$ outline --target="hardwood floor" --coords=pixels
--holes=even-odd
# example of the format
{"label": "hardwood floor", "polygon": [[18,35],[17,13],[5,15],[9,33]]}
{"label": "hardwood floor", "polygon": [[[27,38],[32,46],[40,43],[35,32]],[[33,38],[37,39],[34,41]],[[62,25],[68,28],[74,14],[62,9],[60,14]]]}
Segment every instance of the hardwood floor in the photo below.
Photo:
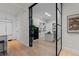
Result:
{"label": "hardwood floor", "polygon": [[22,44],[18,41],[16,40],[12,40],[14,41],[9,41],[8,44],[8,56],[51,56],[55,55],[55,49],[53,44],[48,42],[43,41],[39,40],[41,41],[36,40],[38,41],[34,41],[34,43],[33,47],[27,47]]}
{"label": "hardwood floor", "polygon": [[62,49],[61,54],[60,52],[60,56],[79,56],[79,53],[78,52],[72,51],[68,49]]}
{"label": "hardwood floor", "polygon": [[[38,41],[39,40],[35,41],[34,42],[34,46],[32,47],[27,47],[18,41],[16,40],[12,40],[14,41],[9,41],[8,44],[8,56],[51,56],[55,55],[55,49],[56,51],[55,46],[54,42],[52,45],[52,42],[50,43],[46,41],[40,41],[42,40]],[[60,56],[79,56],[79,53],[74,52],[69,50],[63,49],[60,54]]]}

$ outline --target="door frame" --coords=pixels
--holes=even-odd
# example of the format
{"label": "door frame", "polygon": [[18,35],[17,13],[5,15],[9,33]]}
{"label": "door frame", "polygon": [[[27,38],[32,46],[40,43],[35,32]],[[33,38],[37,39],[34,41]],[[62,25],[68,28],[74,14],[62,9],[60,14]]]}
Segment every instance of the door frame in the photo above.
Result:
{"label": "door frame", "polygon": [[[38,4],[39,3],[35,3],[30,6],[29,7],[29,47],[32,47],[33,45],[32,32],[32,26],[33,22],[32,15],[33,17],[33,12],[32,8]],[[57,25],[58,21],[57,14],[57,9],[58,11],[57,4],[59,3],[55,3],[56,5],[56,56],[60,56],[59,55],[62,49],[62,2],[61,5],[61,47],[59,53],[57,53],[58,49],[57,44],[57,40],[58,42],[57,37],[58,32],[57,29],[58,31]]]}
{"label": "door frame", "polygon": [[32,41],[33,43],[32,34],[32,26],[33,22],[32,17],[33,13],[32,10],[33,12],[32,8],[39,3],[35,3],[30,6],[29,7],[29,46],[32,47],[33,46]]}

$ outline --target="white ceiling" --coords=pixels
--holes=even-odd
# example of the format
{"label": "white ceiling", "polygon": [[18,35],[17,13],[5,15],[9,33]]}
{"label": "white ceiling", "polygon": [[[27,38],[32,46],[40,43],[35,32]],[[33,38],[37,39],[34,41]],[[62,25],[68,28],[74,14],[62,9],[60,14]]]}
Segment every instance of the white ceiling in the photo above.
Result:
{"label": "white ceiling", "polygon": [[[39,19],[43,21],[48,22],[55,20],[56,20],[56,8],[55,3],[39,3],[41,4],[36,4],[38,5],[34,6],[33,11],[33,19],[36,19],[34,18]],[[49,17],[46,15],[45,14],[46,13],[48,13],[52,16],[50,17]]]}
{"label": "white ceiling", "polygon": [[16,16],[24,12],[25,12],[26,8],[30,6],[32,4],[30,3],[0,3],[0,12],[3,13],[1,12],[8,14],[15,16]]}

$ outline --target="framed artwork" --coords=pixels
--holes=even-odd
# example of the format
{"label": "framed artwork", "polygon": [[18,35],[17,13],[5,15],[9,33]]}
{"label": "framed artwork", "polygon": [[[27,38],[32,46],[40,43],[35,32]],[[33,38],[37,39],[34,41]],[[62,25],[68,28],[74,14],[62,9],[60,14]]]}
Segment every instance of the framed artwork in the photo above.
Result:
{"label": "framed artwork", "polygon": [[73,14],[75,15],[71,15],[67,17],[68,19],[67,18],[67,23],[68,27],[67,25],[67,31],[70,32],[79,32],[79,14]]}

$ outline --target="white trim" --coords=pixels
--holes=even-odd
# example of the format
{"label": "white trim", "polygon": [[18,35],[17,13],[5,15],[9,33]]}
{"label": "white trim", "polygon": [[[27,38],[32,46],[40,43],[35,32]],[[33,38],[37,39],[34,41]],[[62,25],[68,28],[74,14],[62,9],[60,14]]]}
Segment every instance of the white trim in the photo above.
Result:
{"label": "white trim", "polygon": [[63,47],[63,50],[66,49],[70,51],[72,51],[76,53],[79,53],[79,50],[74,49],[66,47]]}

